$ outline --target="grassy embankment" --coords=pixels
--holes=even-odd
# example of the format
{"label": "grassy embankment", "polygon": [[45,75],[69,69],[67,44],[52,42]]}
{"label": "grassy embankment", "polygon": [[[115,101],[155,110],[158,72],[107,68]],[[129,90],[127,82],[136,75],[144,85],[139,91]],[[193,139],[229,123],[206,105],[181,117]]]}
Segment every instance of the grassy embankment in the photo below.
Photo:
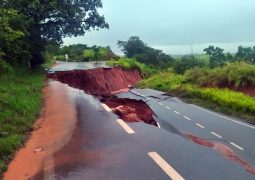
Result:
{"label": "grassy embankment", "polygon": [[249,85],[255,83],[255,66],[250,65],[243,63],[236,63],[228,65],[222,68],[209,69],[201,68],[195,68],[188,71],[183,75],[176,74],[170,69],[162,72],[154,70],[152,68],[140,63],[138,63],[134,60],[122,59],[121,61],[112,63],[114,64],[118,64],[126,68],[139,68],[142,73],[147,72],[143,70],[149,69],[149,73],[145,73],[149,75],[136,86],[142,88],[151,88],[166,92],[171,95],[180,97],[187,101],[213,110],[219,112],[246,120],[252,123],[255,123],[255,98],[246,95],[240,92],[238,92],[225,88],[220,89],[216,86],[222,84],[231,86],[235,88],[241,87],[244,88]]}
{"label": "grassy embankment", "polygon": [[17,69],[13,69],[8,72],[0,73],[0,180],[4,171],[6,170],[8,162],[12,159],[15,151],[22,146],[28,136],[30,131],[32,130],[32,126],[41,109],[42,105],[42,88],[44,84],[45,80],[45,75],[40,71],[34,71],[29,72],[26,70]]}

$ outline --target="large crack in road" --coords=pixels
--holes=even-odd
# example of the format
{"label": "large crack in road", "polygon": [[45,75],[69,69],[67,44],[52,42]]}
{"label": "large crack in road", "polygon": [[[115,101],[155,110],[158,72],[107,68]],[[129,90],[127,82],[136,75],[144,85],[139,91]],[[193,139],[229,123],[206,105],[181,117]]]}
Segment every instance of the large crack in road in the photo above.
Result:
{"label": "large crack in road", "polygon": [[[77,70],[57,72],[53,74],[49,74],[48,77],[57,80],[70,86],[84,91],[86,93],[92,95],[96,97],[103,103],[110,107],[112,111],[125,121],[129,123],[139,122],[143,122],[151,125],[158,126],[157,120],[158,118],[151,108],[142,100],[133,99],[129,98],[120,98],[115,95],[120,92],[128,92],[132,86],[142,79],[142,78],[138,70],[125,70],[120,67],[115,67],[113,68],[100,68],[85,70]],[[185,132],[179,132],[176,128],[172,128],[181,136],[190,141],[197,144],[213,149],[222,154],[229,159],[238,163],[248,171],[253,174],[255,174],[255,168],[235,154],[230,148],[225,145],[221,143],[206,140],[195,136],[191,134],[185,134]]]}
{"label": "large crack in road", "polygon": [[113,68],[101,68],[85,70],[75,70],[69,71],[57,72],[53,74],[49,74],[48,77],[69,85],[69,86],[83,90],[88,94],[95,96],[110,107],[119,117],[125,121],[130,123],[135,122],[144,122],[152,125],[157,126],[157,122],[154,120],[153,115],[155,115],[148,105],[144,101],[125,98],[119,98],[113,94],[123,91],[128,91],[128,89],[142,79],[140,74],[138,70],[125,70],[120,67],[115,67]]}

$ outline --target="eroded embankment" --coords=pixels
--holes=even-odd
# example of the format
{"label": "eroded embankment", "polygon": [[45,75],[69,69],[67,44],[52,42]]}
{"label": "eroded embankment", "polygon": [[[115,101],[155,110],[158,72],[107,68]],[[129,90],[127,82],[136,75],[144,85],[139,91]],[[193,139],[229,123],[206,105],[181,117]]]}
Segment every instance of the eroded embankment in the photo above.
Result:
{"label": "eroded embankment", "polygon": [[120,67],[115,67],[113,68],[101,68],[85,70],[77,70],[69,71],[57,72],[53,74],[49,74],[48,77],[69,85],[72,87],[77,88],[83,90],[88,94],[97,95],[101,96],[102,95],[109,95],[122,89],[128,88],[129,86],[133,85],[142,79],[140,74],[138,70],[124,70]]}
{"label": "eroded embankment", "polygon": [[53,74],[49,74],[48,77],[59,81],[68,84],[69,86],[83,90],[87,93],[92,95],[99,96],[101,100],[111,108],[112,108],[113,112],[120,116],[124,120],[127,122],[143,122],[157,126],[157,124],[153,117],[154,114],[148,105],[144,102],[139,100],[125,99],[120,99],[113,94],[123,91],[128,91],[129,86],[132,86],[142,79],[140,74],[138,70],[124,70],[120,67],[115,67],[113,68],[101,68],[85,70],[77,70],[61,72],[57,72]]}

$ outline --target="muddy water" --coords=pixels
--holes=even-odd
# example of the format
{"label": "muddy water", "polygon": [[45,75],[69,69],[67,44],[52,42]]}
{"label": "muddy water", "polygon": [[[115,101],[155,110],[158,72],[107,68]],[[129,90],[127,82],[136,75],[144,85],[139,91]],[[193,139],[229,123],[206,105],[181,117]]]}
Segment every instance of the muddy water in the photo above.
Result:
{"label": "muddy water", "polygon": [[[58,82],[54,81],[55,82],[49,82],[47,86],[43,89],[44,94],[45,102],[43,110],[44,110],[43,116],[39,119],[35,125],[35,129],[31,135],[30,139],[20,151],[16,155],[14,159],[10,164],[7,171],[4,175],[4,180],[27,179],[32,178],[39,172],[44,172],[45,175],[50,174],[46,171],[51,171],[50,167],[52,167],[54,162],[52,158],[53,153],[61,149],[70,139],[75,128],[76,120],[76,113],[74,105],[72,101],[71,90],[68,86]],[[47,167],[46,169],[43,167]]]}

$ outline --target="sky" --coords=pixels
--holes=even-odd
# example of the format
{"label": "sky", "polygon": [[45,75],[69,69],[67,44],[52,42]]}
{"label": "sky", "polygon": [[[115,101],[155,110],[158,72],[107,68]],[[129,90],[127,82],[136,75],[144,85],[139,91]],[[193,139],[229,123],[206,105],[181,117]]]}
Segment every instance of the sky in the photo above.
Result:
{"label": "sky", "polygon": [[103,30],[87,32],[84,36],[68,38],[64,38],[64,45],[81,43],[91,45],[98,45],[105,46],[109,45],[116,54],[122,54],[116,44],[118,40],[127,41],[132,36],[139,36],[140,39],[152,47],[163,50],[166,54],[180,54],[199,53],[210,44],[224,48],[226,52],[236,52],[238,45],[251,46],[255,46],[255,0],[102,0],[103,5],[103,9],[100,9],[100,13],[104,15],[110,26],[109,30]]}

